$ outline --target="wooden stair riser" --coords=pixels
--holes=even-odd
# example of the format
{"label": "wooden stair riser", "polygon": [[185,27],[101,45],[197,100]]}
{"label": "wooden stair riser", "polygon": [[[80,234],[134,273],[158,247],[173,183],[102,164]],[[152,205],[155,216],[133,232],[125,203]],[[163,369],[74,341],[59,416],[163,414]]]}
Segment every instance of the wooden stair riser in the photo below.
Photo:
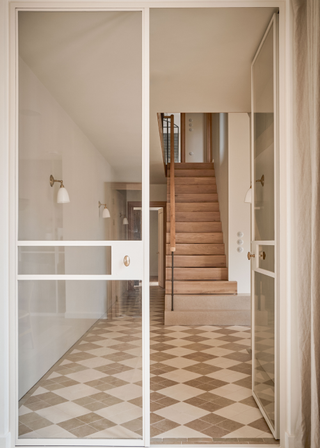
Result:
{"label": "wooden stair riser", "polygon": [[[237,294],[237,282],[221,281],[174,281],[174,293],[177,294]],[[171,294],[172,289],[172,285],[171,281],[166,281],[166,294]]]}
{"label": "wooden stair riser", "polygon": [[[224,244],[176,244],[175,255],[225,255],[225,248]],[[170,248],[170,244],[166,244],[166,254],[169,255],[171,254]]]}
{"label": "wooden stair riser", "polygon": [[[175,205],[175,208],[176,212],[219,212],[219,205],[217,202],[207,203],[200,203],[194,202],[196,203],[179,203]],[[170,204],[168,204],[167,207],[167,213],[170,214]]]}
{"label": "wooden stair riser", "polygon": [[[208,162],[204,163],[175,163],[175,170],[184,170],[189,169],[193,170],[197,169],[201,170],[205,169],[206,170],[213,170],[214,168],[214,163],[212,162]],[[168,163],[168,170],[170,167],[170,163]]]}
{"label": "wooden stair riser", "polygon": [[[206,244],[223,243],[223,235],[220,231],[216,233],[176,233],[176,243],[179,244]],[[166,233],[166,243],[169,244],[170,242],[170,232]]]}
{"label": "wooden stair riser", "polygon": [[[216,178],[214,177],[198,177],[194,178],[186,177],[179,177],[175,178],[175,185],[207,185],[216,184]],[[167,183],[168,188],[170,184],[170,180],[168,177],[167,182]]]}
{"label": "wooden stair riser", "polygon": [[[178,222],[209,222],[220,221],[220,212],[176,212],[175,215],[175,221]],[[167,220],[169,223],[170,219],[170,215],[168,214],[167,214]]]}
{"label": "wooden stair riser", "polygon": [[[183,194],[175,195],[175,200],[176,204],[179,203],[202,202],[204,203],[209,202],[218,202],[218,197],[217,193],[200,194],[196,193],[185,193],[187,194]],[[168,193],[167,198],[167,202],[170,203],[170,197]]]}
{"label": "wooden stair riser", "polygon": [[[213,170],[195,170],[189,169],[187,170],[175,170],[175,178],[180,177],[193,177],[191,178],[198,177],[215,177],[215,171]],[[170,171],[167,171],[167,177],[170,178]]]}
{"label": "wooden stair riser", "polygon": [[[222,223],[220,222],[176,222],[176,234],[179,233],[205,233],[218,232],[222,232]],[[168,221],[166,226],[167,232],[170,232],[170,224]]]}
{"label": "wooden stair riser", "polygon": [[[174,267],[208,267],[212,268],[217,267],[226,267],[226,255],[174,255]],[[171,254],[166,256],[166,267],[172,267],[171,263],[172,259]]]}
{"label": "wooden stair riser", "polygon": [[[228,280],[228,268],[174,268],[174,281],[183,280],[187,281],[194,280]],[[171,281],[172,275],[172,269],[168,268],[166,270],[166,279]]]}

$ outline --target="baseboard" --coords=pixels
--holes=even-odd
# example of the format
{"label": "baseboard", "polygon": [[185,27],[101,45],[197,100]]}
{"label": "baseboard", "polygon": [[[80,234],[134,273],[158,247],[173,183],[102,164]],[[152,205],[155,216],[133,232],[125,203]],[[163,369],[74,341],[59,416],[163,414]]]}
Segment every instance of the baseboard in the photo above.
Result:
{"label": "baseboard", "polygon": [[93,312],[75,313],[67,312],[69,313],[65,313],[64,316],[67,319],[93,319],[98,320],[96,319],[104,318],[106,312],[102,313]]}
{"label": "baseboard", "polygon": [[5,435],[1,435],[0,438],[0,448],[10,448],[11,446],[11,433],[9,432]]}
{"label": "baseboard", "polygon": [[285,448],[295,448],[295,436],[291,435],[289,435],[286,431],[285,436]]}

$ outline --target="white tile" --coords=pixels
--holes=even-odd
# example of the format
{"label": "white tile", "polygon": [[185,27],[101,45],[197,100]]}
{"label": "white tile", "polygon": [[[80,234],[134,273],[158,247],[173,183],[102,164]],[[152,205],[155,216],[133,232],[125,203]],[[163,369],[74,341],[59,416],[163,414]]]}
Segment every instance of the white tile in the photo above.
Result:
{"label": "white tile", "polygon": [[142,396],[142,387],[134,384],[128,384],[119,387],[113,388],[108,390],[108,394],[109,394],[118,398],[124,400],[128,401]]}
{"label": "white tile", "polygon": [[254,408],[251,407],[240,403],[235,403],[233,404],[225,407],[214,412],[213,413],[226,418],[233,419],[234,416],[238,415],[243,412],[247,412]]}
{"label": "white tile", "polygon": [[260,435],[262,431],[256,429],[248,426],[243,426],[237,430],[226,435],[221,438],[259,438]]}
{"label": "white tile", "polygon": [[212,332],[208,331],[210,332],[201,333],[200,336],[203,337],[211,339],[216,339],[221,337],[225,335],[217,332],[215,333],[216,332]]}
{"label": "white tile", "polygon": [[[165,336],[168,337],[179,339],[182,339],[190,336],[190,334],[183,331],[179,332],[180,331],[176,331],[171,333],[166,333]],[[173,341],[169,341],[170,345],[172,342]],[[189,343],[190,345],[190,341],[186,341]]]}
{"label": "white tile", "polygon": [[175,339],[168,342],[171,345],[178,347],[182,347],[188,345],[190,345],[190,341],[187,341],[183,339]]}
{"label": "white tile", "polygon": [[222,397],[225,397],[242,389],[242,387],[241,386],[230,383],[218,388],[214,389],[214,391],[213,393]]}
{"label": "white tile", "polygon": [[120,424],[133,420],[142,416],[142,409],[130,403],[123,402],[115,405],[104,408],[94,412],[97,414],[115,423]]}
{"label": "white tile", "polygon": [[194,350],[190,350],[182,347],[178,347],[176,348],[170,349],[162,352],[168,354],[178,357],[185,356],[192,353],[196,353],[195,352]]}
{"label": "white tile", "polygon": [[251,339],[243,339],[233,342],[240,345],[245,345],[249,347],[251,347]]}
{"label": "white tile", "polygon": [[126,353],[136,357],[141,357],[142,353],[142,351],[141,347],[137,347],[137,348],[126,350],[124,350],[124,353]]}
{"label": "white tile", "polygon": [[65,439],[72,438],[77,438],[73,434],[64,429],[57,425],[52,425],[37,430],[38,437],[43,438],[67,438]]}
{"label": "white tile", "polygon": [[99,439],[141,439],[142,437],[126,428],[122,426],[114,426],[110,428],[90,435],[85,438],[92,439],[90,438]]}
{"label": "white tile", "polygon": [[174,399],[181,401],[183,401],[196,396],[205,393],[201,390],[184,384],[180,384],[172,386],[171,386],[167,388],[161,389],[160,393]]}
{"label": "white tile", "polygon": [[165,361],[162,361],[162,365],[163,364],[173,367],[182,369],[186,367],[188,367],[192,365],[198,364],[200,362],[192,360],[180,357],[176,357]]}
{"label": "white tile", "polygon": [[155,437],[159,438],[200,438],[207,437],[202,433],[185,426],[179,426],[175,428],[166,432],[160,434]]}
{"label": "white tile", "polygon": [[53,372],[47,379],[51,379],[56,378],[62,376],[62,375],[57,372]]}
{"label": "white tile", "polygon": [[250,410],[240,413],[234,416],[233,415],[233,420],[242,424],[247,425],[263,417],[262,416],[262,415],[258,408],[251,408]]}
{"label": "white tile", "polygon": [[115,341],[114,339],[106,339],[94,342],[97,345],[104,347],[113,347],[111,346],[115,345],[119,344],[119,341]]}
{"label": "white tile", "polygon": [[118,352],[118,351],[111,349],[113,348],[105,347],[95,349],[86,351],[86,353],[96,356],[100,357],[110,355]]}
{"label": "white tile", "polygon": [[204,343],[206,345],[214,347],[219,347],[230,343],[228,342],[217,339],[208,339],[205,341],[200,343]]}
{"label": "white tile", "polygon": [[137,357],[125,360],[119,361],[117,362],[120,364],[122,364],[126,366],[138,369],[142,369],[142,357],[140,356],[141,357]]}
{"label": "white tile", "polygon": [[252,396],[252,392],[251,389],[246,388],[242,388],[234,392],[233,392],[225,396],[225,397],[233,400],[234,401],[241,401]]}
{"label": "white tile", "polygon": [[168,419],[177,423],[181,425],[185,424],[196,419],[198,419],[211,412],[206,411],[194,406],[190,405],[186,403],[177,403],[154,412],[158,415]]}
{"label": "white tile", "polygon": [[120,379],[127,382],[131,383],[135,383],[139,381],[142,381],[142,370],[138,369],[132,369],[116,374],[112,375],[112,376]]}
{"label": "white tile", "polygon": [[19,408],[19,416],[20,416],[33,412],[32,410],[28,408],[23,405]]}
{"label": "white tile", "polygon": [[241,363],[239,361],[231,360],[226,358],[220,357],[210,360],[206,361],[203,363],[222,368],[227,368],[232,367]]}
{"label": "white tile", "polygon": [[229,330],[240,331],[249,331],[249,333],[251,328],[246,326],[229,326],[231,327],[227,327],[225,328]]}
{"label": "white tile", "polygon": [[215,326],[199,326],[194,328],[208,332],[213,332],[219,330],[221,330],[221,327]]}
{"label": "white tile", "polygon": [[200,374],[181,369],[176,369],[176,370],[159,375],[160,376],[166,379],[174,381],[181,383],[184,383],[191,380],[198,378],[202,376],[202,374]]}
{"label": "white tile", "polygon": [[80,361],[77,361],[77,363],[86,367],[91,368],[101,367],[102,366],[107,365],[114,362],[105,358],[99,357],[95,357],[93,358],[92,358]]}
{"label": "white tile", "polygon": [[42,387],[38,387],[32,394],[32,396],[35,396],[40,395],[44,393],[48,393],[49,391],[46,389]]}
{"label": "white tile", "polygon": [[73,400],[85,397],[97,393],[97,389],[94,388],[84,384],[79,384],[71,386],[62,388],[63,389],[55,390],[54,393],[68,400]]}
{"label": "white tile", "polygon": [[42,409],[38,410],[37,413],[41,416],[45,418],[54,423],[58,423],[83,415],[87,414],[91,412],[87,409],[72,402],[62,403],[57,405]]}
{"label": "white tile", "polygon": [[251,341],[251,334],[252,333],[248,332],[238,331],[240,332],[232,333],[232,337],[239,337],[245,339],[250,339]]}
{"label": "white tile", "polygon": [[202,353],[206,353],[212,355],[220,357],[222,357],[234,352],[234,351],[226,349],[222,347],[213,347],[202,351]]}
{"label": "white tile", "polygon": [[91,381],[97,380],[109,376],[104,373],[97,370],[91,369],[88,369],[80,371],[65,375],[67,377],[71,379],[80,383],[85,383]]}

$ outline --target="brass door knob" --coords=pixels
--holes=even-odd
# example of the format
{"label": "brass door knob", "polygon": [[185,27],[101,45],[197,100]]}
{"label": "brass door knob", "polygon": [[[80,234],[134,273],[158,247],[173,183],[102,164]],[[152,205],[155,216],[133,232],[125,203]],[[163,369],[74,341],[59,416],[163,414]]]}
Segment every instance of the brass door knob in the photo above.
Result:
{"label": "brass door knob", "polygon": [[261,251],[259,255],[260,257],[260,259],[265,260],[266,258],[266,253],[263,251]]}
{"label": "brass door knob", "polygon": [[127,255],[126,255],[123,260],[124,265],[127,267],[130,265],[130,257]]}
{"label": "brass door knob", "polygon": [[252,259],[250,258],[255,258],[255,254],[250,254],[252,253],[248,252],[247,255],[248,260]]}

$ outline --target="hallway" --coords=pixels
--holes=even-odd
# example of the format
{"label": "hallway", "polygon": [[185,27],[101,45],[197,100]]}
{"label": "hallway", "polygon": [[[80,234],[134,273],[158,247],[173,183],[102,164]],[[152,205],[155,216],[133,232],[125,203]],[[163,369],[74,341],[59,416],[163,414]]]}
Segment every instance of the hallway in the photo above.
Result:
{"label": "hallway", "polygon": [[[250,329],[246,327],[163,327],[164,290],[152,285],[151,290],[151,431],[152,443],[221,443],[221,438],[230,443],[277,443],[273,438],[251,396],[251,363],[248,351],[250,344]],[[109,318],[99,320],[50,370],[20,401],[19,434],[21,438],[142,438],[142,417],[141,290],[137,289],[125,297]]]}

